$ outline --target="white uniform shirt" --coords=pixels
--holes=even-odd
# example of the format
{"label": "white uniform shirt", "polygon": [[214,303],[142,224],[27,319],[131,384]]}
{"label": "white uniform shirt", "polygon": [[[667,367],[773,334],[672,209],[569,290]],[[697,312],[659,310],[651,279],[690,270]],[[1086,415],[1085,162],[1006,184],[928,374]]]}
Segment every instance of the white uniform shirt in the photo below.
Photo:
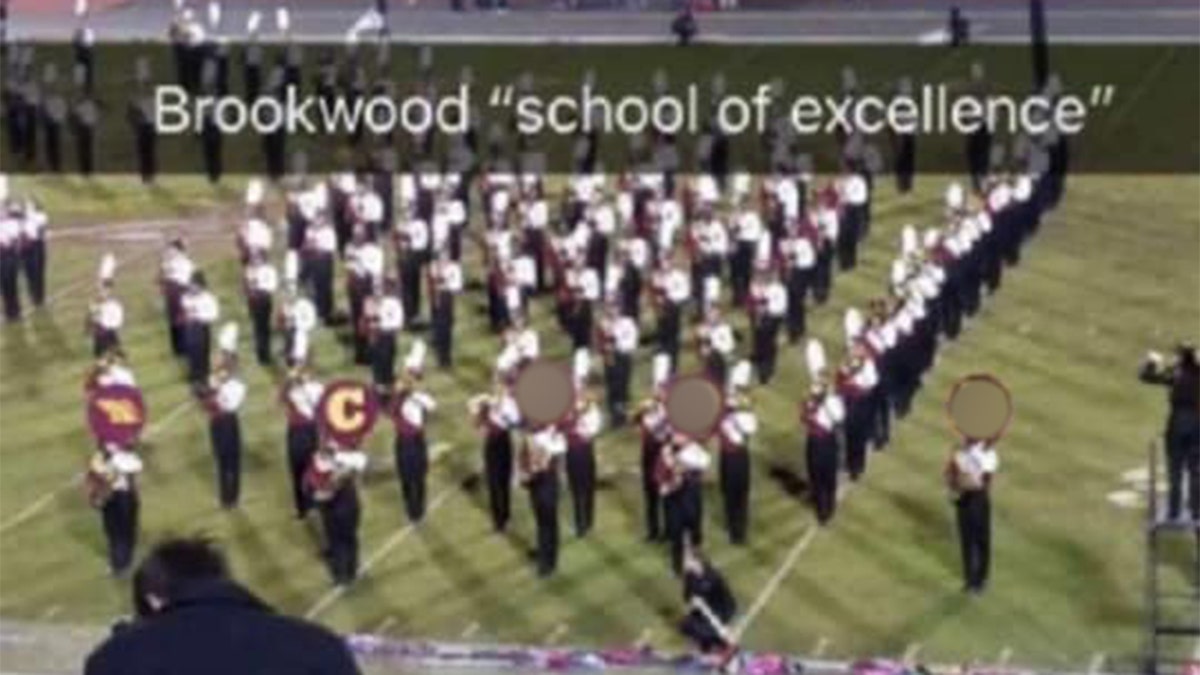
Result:
{"label": "white uniform shirt", "polygon": [[687,274],[681,270],[673,269],[667,275],[664,284],[664,289],[667,299],[673,303],[677,304],[681,304],[687,301],[691,294],[691,281]]}
{"label": "white uniform shirt", "polygon": [[636,321],[629,317],[624,316],[617,319],[613,328],[613,336],[614,348],[618,353],[627,354],[633,353],[637,348],[639,340],[639,329]]}
{"label": "white uniform shirt", "polygon": [[828,393],[822,401],[816,413],[816,423],[826,430],[831,430],[843,421],[845,417],[845,408],[844,403],[841,397],[835,394]]}
{"label": "white uniform shirt", "polygon": [[164,277],[173,284],[183,286],[188,284],[195,271],[195,267],[193,263],[187,255],[181,252],[170,253],[164,258],[162,269]]}
{"label": "white uniform shirt", "polygon": [[288,398],[295,410],[302,416],[310,420],[315,418],[317,408],[324,392],[324,385],[315,381],[308,381],[296,386],[292,386],[288,392]]}
{"label": "white uniform shirt", "polygon": [[230,378],[223,382],[217,389],[215,396],[215,401],[219,410],[228,413],[235,412],[241,407],[245,400],[247,391],[246,385],[240,380],[236,378]]}
{"label": "white uniform shirt", "polygon": [[678,454],[678,459],[683,468],[689,471],[704,471],[708,469],[711,464],[711,458],[705,449],[697,443],[693,442],[689,442]]}
{"label": "white uniform shirt", "polygon": [[261,219],[254,218],[247,221],[242,232],[242,238],[244,247],[252,252],[267,252],[272,248],[273,242],[273,234],[271,228]]}
{"label": "white uniform shirt", "polygon": [[209,291],[205,290],[197,293],[189,294],[184,300],[184,308],[189,319],[195,321],[206,324],[211,324],[219,318],[219,303],[215,295]]}
{"label": "white uniform shirt", "polygon": [[0,247],[6,248],[15,247],[17,244],[21,234],[22,226],[20,221],[14,218],[8,217],[0,217]]}
{"label": "white uniform shirt", "polygon": [[724,322],[713,327],[708,334],[709,345],[717,352],[723,355],[728,355],[735,349],[735,338],[731,327]]}
{"label": "white uniform shirt", "polygon": [[436,410],[437,405],[435,400],[427,393],[418,391],[408,394],[401,405],[400,414],[407,423],[417,428],[423,428],[428,414]]}
{"label": "white uniform shirt", "polygon": [[403,305],[397,297],[390,295],[385,295],[380,301],[378,305],[378,326],[381,331],[394,333],[400,331],[404,326],[405,318]]}
{"label": "white uniform shirt", "polygon": [[573,427],[573,431],[575,435],[585,440],[592,440],[599,434],[602,427],[602,417],[598,406],[593,403],[588,405],[586,409],[575,421]]}
{"label": "white uniform shirt", "polygon": [[248,268],[246,272],[247,283],[252,290],[263,293],[272,294],[276,292],[278,288],[278,274],[274,267],[269,264],[263,263],[259,263]]}
{"label": "white uniform shirt", "polygon": [[515,401],[511,396],[505,394],[494,400],[489,408],[488,418],[492,425],[502,429],[506,429],[514,427],[521,423],[521,417],[519,408]]}
{"label": "white uniform shirt", "polygon": [[758,431],[758,420],[754,413],[747,410],[731,412],[725,416],[721,423],[720,431],[723,437],[734,445],[743,446],[747,444],[752,436]]}
{"label": "white uniform shirt", "polygon": [[99,374],[96,379],[96,383],[102,387],[119,386],[136,387],[136,379],[131,370],[123,365],[110,365]]}
{"label": "white uniform shirt", "polygon": [[100,328],[107,331],[117,331],[123,326],[124,318],[124,312],[123,307],[117,298],[108,298],[99,304],[94,313],[94,322]]}
{"label": "white uniform shirt", "polygon": [[852,206],[862,206],[866,204],[869,196],[869,192],[867,184],[864,178],[858,174],[853,174],[840,179],[838,186],[838,191],[842,200]]}
{"label": "white uniform shirt", "polygon": [[307,235],[309,247],[316,252],[324,254],[332,254],[336,249],[337,245],[336,234],[333,228],[328,226],[319,226],[321,227],[310,228]]}
{"label": "white uniform shirt", "polygon": [[786,313],[788,304],[787,292],[784,286],[777,281],[769,283],[765,292],[765,311],[768,316],[775,317],[781,317]]}
{"label": "white uniform shirt", "polygon": [[796,236],[786,239],[782,244],[789,259],[794,267],[800,269],[809,269],[816,265],[816,254],[813,246],[810,240],[805,237]]}
{"label": "white uniform shirt", "polygon": [[458,293],[462,291],[463,285],[463,280],[462,271],[460,265],[456,263],[451,262],[441,264],[438,268],[440,276],[440,289],[453,293]]}
{"label": "white uniform shirt", "polygon": [[290,321],[291,327],[301,333],[305,334],[315,328],[317,323],[317,316],[315,306],[311,300],[304,296],[299,296],[292,301],[287,310],[287,316]]}

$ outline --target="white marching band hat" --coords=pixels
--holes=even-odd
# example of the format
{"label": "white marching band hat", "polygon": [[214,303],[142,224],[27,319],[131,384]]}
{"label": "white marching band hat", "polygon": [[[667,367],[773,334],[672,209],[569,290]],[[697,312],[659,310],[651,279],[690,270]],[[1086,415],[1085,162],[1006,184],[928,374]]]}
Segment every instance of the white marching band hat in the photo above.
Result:
{"label": "white marching band hat", "polygon": [[116,259],[113,253],[107,252],[101,259],[98,272],[98,278],[101,284],[105,284],[111,282],[115,274],[117,264]]}
{"label": "white marching band hat", "polygon": [[590,351],[586,348],[581,348],[574,351],[572,367],[573,381],[577,387],[583,386],[586,382],[589,376],[591,369],[591,356]]}
{"label": "white marching band hat", "polygon": [[427,352],[427,346],[424,340],[418,338],[413,343],[408,354],[405,359],[404,364],[405,371],[413,375],[417,375],[423,372],[425,359]]}
{"label": "white marching band hat", "polygon": [[909,256],[918,252],[919,248],[918,235],[915,226],[911,225],[905,225],[902,231],[901,242],[901,251],[904,256]]}
{"label": "white marching band hat", "polygon": [[815,380],[821,377],[824,373],[826,369],[827,363],[825,351],[821,343],[817,339],[813,338],[808,341],[805,352],[806,363],[809,370],[810,377]]}
{"label": "white marching band hat", "polygon": [[232,353],[237,351],[239,328],[237,322],[229,321],[224,324],[221,329],[218,336],[218,348],[223,352]]}
{"label": "white marching band hat", "polygon": [[737,392],[749,388],[752,377],[752,365],[748,360],[742,359],[731,370],[729,381],[729,387],[731,392]]}
{"label": "white marching band hat", "polygon": [[299,254],[294,250],[289,250],[285,257],[283,274],[285,282],[289,284],[296,284],[299,274]]}
{"label": "white marching band hat", "polygon": [[265,187],[262,180],[257,178],[249,180],[245,195],[245,202],[247,206],[256,207],[262,204],[265,194]]}
{"label": "white marching band hat", "polygon": [[861,313],[857,308],[852,307],[847,309],[844,318],[844,324],[845,336],[847,344],[851,344],[861,336],[864,330],[865,322]]}
{"label": "white marching band hat", "polygon": [[654,388],[659,388],[665,386],[670,376],[671,366],[671,359],[669,354],[660,352],[654,356],[652,367],[652,380]]}

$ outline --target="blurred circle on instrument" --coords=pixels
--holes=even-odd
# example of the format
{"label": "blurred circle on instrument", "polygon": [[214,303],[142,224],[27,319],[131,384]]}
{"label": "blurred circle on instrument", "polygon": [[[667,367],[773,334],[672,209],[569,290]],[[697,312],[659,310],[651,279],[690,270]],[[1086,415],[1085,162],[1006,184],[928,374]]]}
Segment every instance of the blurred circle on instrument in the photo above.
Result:
{"label": "blurred circle on instrument", "polygon": [[322,435],[344,449],[355,449],[372,430],[379,416],[379,402],[373,390],[368,385],[350,380],[338,380],[327,385],[318,406],[317,419]]}
{"label": "blurred circle on instrument", "polygon": [[110,385],[96,388],[88,398],[86,411],[89,428],[100,443],[130,446],[138,440],[145,424],[147,410],[141,391],[137,388],[126,385]]}
{"label": "blurred circle on instrument", "polygon": [[689,375],[676,378],[667,386],[665,401],[668,420],[673,430],[698,441],[706,440],[715,432],[725,407],[725,399],[721,387],[704,375]]}
{"label": "blurred circle on instrument", "polygon": [[571,413],[574,407],[576,394],[571,368],[568,364],[546,359],[536,359],[522,366],[514,379],[512,389],[513,397],[524,420],[533,428],[539,428],[559,423]]}
{"label": "blurred circle on instrument", "polygon": [[978,373],[966,376],[954,384],[947,400],[946,408],[952,427],[965,439],[975,441],[996,441],[1004,435],[1013,417],[1014,409],[1011,394],[999,379],[989,374]]}

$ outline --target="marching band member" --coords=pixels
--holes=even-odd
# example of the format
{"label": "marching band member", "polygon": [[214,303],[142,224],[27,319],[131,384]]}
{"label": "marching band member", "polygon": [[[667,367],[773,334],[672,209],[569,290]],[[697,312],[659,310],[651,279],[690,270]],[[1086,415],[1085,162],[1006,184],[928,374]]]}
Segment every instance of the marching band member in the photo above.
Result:
{"label": "marching band member", "polygon": [[320,511],[327,548],[327,560],[331,575],[336,585],[343,586],[351,583],[357,578],[359,551],[358,531],[361,517],[361,511],[357,487],[358,478],[365,471],[368,456],[359,449],[342,448],[330,442],[320,444],[304,476],[304,484]]}
{"label": "marching band member", "polygon": [[428,445],[425,431],[428,415],[436,410],[437,405],[433,397],[419,387],[423,369],[426,347],[424,341],[416,340],[404,364],[405,376],[397,388],[392,403],[392,418],[396,432],[394,447],[394,457],[407,515],[411,522],[418,523],[424,519],[426,508],[426,483],[429,465]]}
{"label": "marching band member", "polygon": [[832,186],[817,194],[814,208],[810,216],[811,221],[819,234],[819,241],[813,279],[813,299],[821,306],[828,300],[832,288],[833,278],[833,270],[834,242],[839,241],[840,225],[838,195]]}
{"label": "marching band member", "polygon": [[521,423],[521,416],[515,401],[506,389],[498,385],[493,392],[475,397],[468,402],[468,409],[484,437],[482,449],[489,499],[489,504],[494,527],[497,532],[503,532],[507,527],[511,511],[511,487],[513,475],[513,449],[511,431]]}
{"label": "marching band member", "polygon": [[586,537],[594,525],[594,510],[596,483],[595,439],[600,433],[602,422],[600,408],[589,393],[583,392],[576,402],[575,407],[566,425],[567,446],[566,457],[566,471],[571,492],[576,536]]}
{"label": "marching band member", "polygon": [[815,281],[818,248],[820,244],[820,233],[811,220],[806,218],[797,224],[787,236],[781,240],[780,249],[784,263],[782,273],[785,277],[787,290],[787,330],[789,341],[794,345],[806,331],[806,298]]}
{"label": "marching band member", "polygon": [[187,254],[183,240],[178,238],[172,240],[162,254],[159,279],[160,289],[164,299],[164,307],[168,324],[170,340],[173,353],[177,356],[186,356],[187,350],[184,333],[184,315],[182,301],[195,272],[195,265]]}
{"label": "marching band member", "polygon": [[853,270],[857,263],[857,248],[861,239],[866,233],[870,193],[868,181],[863,174],[847,166],[847,171],[837,180],[836,187],[840,209],[838,231],[835,237],[839,269],[843,271]]}
{"label": "marching band member", "polygon": [[594,306],[601,298],[601,282],[600,277],[596,270],[588,265],[577,270],[576,281],[571,294],[573,303],[571,329],[574,349],[581,349],[590,347],[593,331]]}
{"label": "marching band member", "polygon": [[367,333],[361,329],[363,322],[363,308],[369,296],[382,280],[385,266],[383,251],[379,244],[370,239],[366,225],[360,224],[354,227],[351,241],[346,250],[347,275],[347,290],[351,325],[353,329],[355,362],[360,365],[370,364],[370,344]]}
{"label": "marching band member", "polygon": [[639,328],[635,319],[630,315],[621,315],[618,305],[610,305],[603,329],[602,349],[605,359],[605,373],[608,410],[613,428],[624,426],[627,418],[634,358],[639,342]]}
{"label": "marching band member", "polygon": [[398,224],[396,237],[399,263],[399,277],[405,313],[411,323],[420,315],[422,298],[421,287],[424,270],[429,261],[430,231],[427,221],[421,218],[413,218]]}
{"label": "marching band member", "polygon": [[21,222],[20,253],[30,298],[34,307],[42,307],[45,297],[45,283],[47,271],[47,255],[46,228],[48,216],[33,199],[26,199],[23,205]]}
{"label": "marching band member", "polygon": [[453,340],[455,317],[455,297],[463,291],[463,275],[461,267],[451,256],[449,251],[441,249],[438,259],[430,268],[431,338],[439,366],[443,368],[451,368],[453,360]]}
{"label": "marching band member", "polygon": [[251,254],[249,263],[244,272],[244,287],[253,331],[256,357],[260,365],[268,365],[272,362],[271,345],[274,294],[278,291],[279,281],[277,272],[262,253]]}
{"label": "marching band member", "polygon": [[181,300],[181,308],[184,318],[184,332],[189,371],[189,382],[198,390],[208,382],[211,368],[210,354],[211,334],[211,326],[219,317],[219,304],[215,295],[208,290],[206,278],[202,272],[196,271],[193,276],[187,292]]}
{"label": "marching band member", "polygon": [[1184,343],[1176,346],[1177,356],[1174,364],[1165,363],[1162,355],[1152,351],[1148,354],[1139,371],[1139,378],[1142,382],[1168,387],[1170,409],[1164,433],[1164,444],[1167,462],[1168,493],[1166,518],[1176,521],[1181,517],[1185,477],[1188,483],[1187,499],[1193,525],[1200,524],[1200,402],[1200,365],[1196,349],[1192,344]]}
{"label": "marching band member", "polygon": [[285,363],[290,368],[304,364],[308,361],[311,333],[316,329],[318,320],[316,306],[306,294],[300,291],[292,275],[296,267],[288,262],[295,262],[295,256],[289,256],[285,263],[285,276],[290,280],[286,282],[288,295],[280,313],[280,323],[284,332]]}
{"label": "marching band member", "polygon": [[394,279],[386,279],[378,293],[369,300],[364,316],[371,339],[372,372],[375,386],[384,400],[388,399],[393,388],[395,379],[395,364],[398,335],[405,325],[406,317],[402,300],[395,294],[396,284]]}
{"label": "marching band member", "polygon": [[985,590],[989,574],[991,545],[990,504],[989,492],[999,463],[998,455],[989,443],[968,440],[954,452],[944,471],[946,481],[955,504],[964,570],[964,590],[969,593],[981,593]]}
{"label": "marching band member", "polygon": [[3,308],[6,321],[17,321],[21,316],[21,308],[19,290],[21,224],[15,206],[5,203],[5,212],[0,214],[0,294],[3,300]]}
{"label": "marching band member", "polygon": [[663,508],[658,483],[657,469],[661,455],[670,439],[670,428],[665,405],[666,387],[670,372],[670,356],[658,353],[653,360],[653,380],[654,394],[639,405],[635,418],[641,433],[641,471],[646,532],[646,539],[651,542],[659,540],[663,533]]}
{"label": "marching band member", "polygon": [[812,383],[810,395],[802,407],[802,420],[807,429],[806,452],[809,483],[812,487],[814,505],[820,526],[826,525],[834,515],[837,503],[838,459],[837,427],[845,418],[844,403],[827,381],[825,350],[817,340],[810,340],[806,349],[806,358]]}
{"label": "marching band member", "polygon": [[732,327],[720,314],[719,310],[714,303],[710,305],[705,322],[699,329],[699,340],[700,352],[707,376],[722,389],[727,385],[729,362],[736,347],[736,343]]}
{"label": "marching band member", "polygon": [[304,248],[304,261],[300,276],[302,281],[311,285],[313,297],[320,320],[326,325],[330,325],[334,315],[333,279],[335,259],[338,248],[338,240],[333,226],[327,219],[319,218],[307,227]]}
{"label": "marching band member", "polygon": [[872,409],[872,430],[871,439],[874,450],[883,451],[890,441],[893,360],[894,356],[892,351],[896,344],[896,336],[895,327],[887,320],[888,312],[886,299],[876,299],[871,301],[871,310],[864,332],[865,345],[876,365],[878,381],[870,396]]}
{"label": "marching band member", "polygon": [[242,446],[240,423],[238,413],[246,398],[247,388],[232,367],[222,366],[213,373],[205,401],[205,405],[210,417],[209,431],[217,470],[218,496],[222,508],[229,509],[235,508],[239,502]]}
{"label": "marching band member", "polygon": [[281,397],[287,415],[286,451],[296,517],[305,518],[312,506],[311,496],[305,488],[304,483],[305,472],[311,463],[319,445],[319,431],[316,419],[317,409],[324,392],[324,386],[312,377],[306,368],[300,366],[292,369],[281,391]]}
{"label": "marching band member", "polygon": [[139,503],[135,476],[143,470],[143,462],[132,450],[112,444],[103,444],[92,456],[85,480],[90,504],[101,511],[104,530],[108,546],[108,557],[110,569],[114,576],[124,575],[132,563],[138,535]]}
{"label": "marching band member", "polygon": [[664,257],[664,263],[657,274],[655,282],[659,311],[657,331],[658,351],[669,356],[672,372],[678,367],[681,329],[682,307],[692,296],[692,285],[687,274],[674,266]]}
{"label": "marching band member", "polygon": [[711,458],[701,445],[680,434],[675,434],[661,452],[657,469],[659,490],[662,494],[666,535],[669,542],[672,568],[678,574],[682,572],[684,549],[699,547],[703,542],[703,494],[702,485],[703,475],[711,465]]}
{"label": "marching band member", "polygon": [[567,442],[562,432],[554,426],[548,426],[528,437],[522,447],[520,470],[521,481],[529,491],[537,532],[537,544],[536,555],[538,576],[544,578],[552,575],[557,568],[559,541],[558,504],[559,496],[558,458],[567,452]]}
{"label": "marching band member", "polygon": [[867,457],[867,445],[872,436],[874,408],[872,394],[878,383],[877,369],[867,347],[861,342],[862,322],[861,316],[853,308],[847,312],[847,326],[858,321],[858,335],[851,337],[848,361],[839,368],[836,378],[836,392],[844,403],[845,413],[844,436],[847,471],[851,481],[857,481],[865,469]]}
{"label": "marching band member", "polygon": [[622,265],[618,295],[622,313],[640,324],[641,310],[641,297],[643,289],[643,278],[650,266],[650,246],[643,237],[635,236],[626,239],[617,246]]}
{"label": "marching band member", "polygon": [[124,323],[124,309],[122,303],[114,295],[112,289],[116,265],[115,257],[109,252],[102,259],[100,267],[97,298],[91,304],[88,321],[93,343],[93,356],[99,357],[120,346],[119,332]]}
{"label": "marching band member", "polygon": [[749,442],[758,429],[758,421],[746,398],[741,395],[734,395],[719,425],[720,452],[719,469],[721,490],[724,502],[726,525],[732,545],[743,545],[746,541],[749,518],[749,504],[751,473]]}
{"label": "marching band member", "polygon": [[730,259],[730,279],[734,306],[743,307],[749,293],[754,267],[754,261],[760,241],[765,234],[761,215],[754,209],[743,203],[736,211],[731,222],[735,243]]}
{"label": "marching band member", "polygon": [[788,291],[778,279],[762,274],[751,289],[751,318],[753,326],[754,340],[752,360],[755,365],[759,380],[763,384],[769,383],[774,376],[777,358],[779,330],[789,309]]}

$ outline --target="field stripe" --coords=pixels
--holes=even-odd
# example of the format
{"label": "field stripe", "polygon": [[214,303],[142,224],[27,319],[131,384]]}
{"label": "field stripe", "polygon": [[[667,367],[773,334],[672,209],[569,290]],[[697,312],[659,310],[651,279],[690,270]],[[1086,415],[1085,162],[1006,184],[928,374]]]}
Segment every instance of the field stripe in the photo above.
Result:
{"label": "field stripe", "polygon": [[[74,280],[59,288],[46,298],[45,302],[40,306],[29,306],[22,312],[21,317],[25,318],[40,310],[47,310],[58,301],[85,286],[96,277],[92,274],[86,274],[79,278]],[[156,252],[157,248],[150,248],[130,257],[126,258],[117,257],[118,268],[122,265],[129,265],[142,260]]]}
{"label": "field stripe", "polygon": [[[364,575],[411,535],[417,529],[412,522],[395,533],[368,557],[364,562],[359,571],[359,575]],[[322,595],[305,613],[305,618],[310,620],[314,619],[343,596],[349,587],[345,586],[335,586]],[[454,492],[447,490],[438,495],[430,504],[426,514],[427,518],[443,504]]]}
{"label": "field stripe", "polygon": [[[23,523],[39,513],[63,492],[74,487],[82,480],[84,473],[80,472],[75,474],[67,481],[54,488],[40,497],[12,518],[0,524],[0,534]],[[193,400],[187,399],[176,406],[165,416],[149,427],[143,439],[148,439],[166,427],[183,412],[191,406]]]}
{"label": "field stripe", "polygon": [[733,631],[734,640],[739,640],[789,574],[799,557],[811,544],[820,528],[813,523],[795,543],[782,564],[761,591]]}

